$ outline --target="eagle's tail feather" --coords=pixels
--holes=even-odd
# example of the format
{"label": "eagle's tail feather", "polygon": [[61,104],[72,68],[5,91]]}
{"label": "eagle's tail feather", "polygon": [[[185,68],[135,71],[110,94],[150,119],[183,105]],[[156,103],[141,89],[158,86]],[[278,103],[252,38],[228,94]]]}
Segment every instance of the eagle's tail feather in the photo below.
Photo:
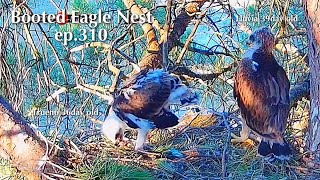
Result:
{"label": "eagle's tail feather", "polygon": [[259,145],[258,148],[258,153],[259,155],[264,157],[267,156],[272,153],[272,150],[268,142],[262,140]]}
{"label": "eagle's tail feather", "polygon": [[258,148],[258,154],[264,157],[269,156],[267,155],[272,155],[276,158],[280,160],[287,160],[289,159],[291,154],[292,154],[291,150],[287,142],[284,141],[282,144],[274,142],[271,148],[269,142],[265,141],[262,140],[259,145]]}
{"label": "eagle's tail feather", "polygon": [[275,156],[277,159],[284,160],[288,160],[292,154],[291,150],[288,143],[284,141],[284,143],[282,143],[284,144],[274,143],[272,147],[272,152]]}

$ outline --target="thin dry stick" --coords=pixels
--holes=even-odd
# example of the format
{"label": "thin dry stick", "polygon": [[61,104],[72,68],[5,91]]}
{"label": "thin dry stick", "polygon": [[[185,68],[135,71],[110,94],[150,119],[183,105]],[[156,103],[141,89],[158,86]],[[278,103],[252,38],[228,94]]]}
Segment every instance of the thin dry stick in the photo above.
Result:
{"label": "thin dry stick", "polygon": [[121,74],[121,71],[112,64],[111,51],[112,46],[108,44],[101,42],[90,42],[92,43],[87,43],[71,49],[70,51],[71,53],[73,52],[80,51],[86,48],[91,47],[103,47],[105,52],[107,53],[107,58],[108,66],[109,70],[115,74],[115,78],[113,82],[112,83],[111,87],[109,88],[109,92],[113,93],[114,92],[117,85],[118,85]]}
{"label": "thin dry stick", "polygon": [[[147,38],[147,48],[148,52],[159,52],[160,48],[159,47],[158,41],[156,39],[156,35],[152,26],[152,25],[146,22],[144,23],[142,23],[141,26]],[[134,0],[123,0],[123,2],[128,9],[129,9],[131,13],[139,15],[145,14],[144,13],[141,9],[135,2]]]}
{"label": "thin dry stick", "polygon": [[121,50],[125,48],[138,41],[143,39],[145,36],[146,35],[142,35],[138,37],[131,41],[126,44],[123,45],[118,48],[118,50]]}
{"label": "thin dry stick", "polygon": [[[37,24],[37,25],[39,28],[44,38],[48,43],[48,44],[52,50],[55,57],[60,68],[65,81],[67,80],[66,75],[66,74],[63,67],[59,57],[58,58],[58,54],[56,50],[53,46],[53,45],[47,36],[47,35],[44,30],[40,24]],[[33,13],[31,9],[25,4],[23,5],[24,9],[26,9],[29,13],[29,14],[33,15]],[[38,55],[36,56],[39,58],[40,56],[38,50],[35,49],[34,52],[34,56]],[[31,44],[32,48],[32,49],[36,47],[35,46]],[[30,37],[32,41],[33,42],[32,38]]]}
{"label": "thin dry stick", "polygon": [[222,115],[224,123],[224,124],[227,128],[227,134],[228,132],[227,136],[223,152],[222,157],[222,171],[221,178],[223,179],[227,177],[227,165],[226,167],[227,159],[227,154],[229,146],[229,144],[231,137],[231,129],[227,120],[227,117],[228,115],[224,113]]}
{"label": "thin dry stick", "polygon": [[187,125],[179,126],[177,127],[178,131],[171,137],[165,140],[169,141],[173,139],[179,135],[180,134],[186,131],[194,121],[200,114],[200,112],[198,112]]}
{"label": "thin dry stick", "polygon": [[168,65],[168,52],[169,54],[168,45],[168,37],[170,28],[171,20],[171,11],[172,1],[170,0],[168,0],[167,4],[166,13],[166,23],[164,27],[164,33],[162,37],[163,37],[163,46],[162,50],[163,62],[163,67],[165,67],[165,69]]}
{"label": "thin dry stick", "polygon": [[54,100],[52,99],[57,99],[58,102],[59,100],[59,96],[62,92],[63,93],[67,91],[67,88],[63,87],[64,88],[61,88],[50,95],[46,98],[47,103],[48,102]]}
{"label": "thin dry stick", "polygon": [[133,59],[124,53],[119,49],[118,48],[114,48],[114,52],[115,52],[120,55],[131,63],[135,63],[134,59]]}
{"label": "thin dry stick", "polygon": [[120,81],[120,79],[121,71],[117,68],[114,66],[113,67],[111,56],[111,50],[109,50],[107,56],[108,66],[109,70],[115,74],[115,77],[110,88],[109,87],[109,92],[113,93],[115,90]]}
{"label": "thin dry stick", "polygon": [[56,11],[60,11],[60,9],[56,3],[52,0],[49,1],[54,5],[54,7],[58,10]]}
{"label": "thin dry stick", "polygon": [[23,24],[23,26],[26,36],[27,41],[30,45],[31,46],[32,54],[34,59],[39,59],[40,55],[35,45],[32,37],[28,27],[27,24]]}
{"label": "thin dry stick", "polygon": [[186,42],[176,62],[176,64],[180,64],[183,57],[187,50],[189,45],[192,41],[197,30],[197,29],[201,22],[203,17],[204,17],[210,6],[212,5],[213,1],[211,1],[211,2],[205,10],[201,12],[200,17],[201,18],[197,20],[195,25]]}
{"label": "thin dry stick", "polygon": [[71,49],[70,50],[71,53],[78,51],[84,50],[85,49],[89,47],[100,47],[104,48],[105,51],[107,51],[112,47],[110,46],[112,45],[101,42],[89,42],[91,43],[86,43],[82,45],[75,47]]}
{"label": "thin dry stick", "polygon": [[192,41],[194,37],[195,33],[196,32],[199,25],[200,25],[201,21],[199,18],[196,22],[196,23],[186,42],[176,62],[176,64],[180,64],[183,57],[187,50],[189,45]]}
{"label": "thin dry stick", "polygon": [[[58,119],[55,125],[55,130],[53,131],[54,133],[52,134],[54,134],[52,142],[54,143],[58,141],[55,141],[58,139],[59,131],[60,126],[62,122],[62,118],[60,114],[57,118]],[[55,148],[55,146],[52,146],[49,151],[49,154],[51,154]]]}
{"label": "thin dry stick", "polygon": [[99,92],[95,89],[91,89],[91,87],[89,88],[90,87],[86,87],[80,84],[79,84],[73,89],[79,89],[86,92],[93,94],[101,98],[102,99],[107,100],[109,103],[113,101],[113,99],[111,95],[106,95]]}

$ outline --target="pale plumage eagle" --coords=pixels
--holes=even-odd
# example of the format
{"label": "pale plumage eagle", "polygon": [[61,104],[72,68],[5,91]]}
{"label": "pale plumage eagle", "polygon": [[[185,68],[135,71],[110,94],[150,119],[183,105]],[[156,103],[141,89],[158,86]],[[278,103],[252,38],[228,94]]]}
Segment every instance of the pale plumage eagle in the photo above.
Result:
{"label": "pale plumage eagle", "polygon": [[234,96],[236,98],[242,117],[242,130],[240,134],[242,136],[238,139],[233,139],[232,142],[241,142],[248,139],[249,134],[252,130],[261,140],[258,149],[258,154],[264,156],[273,156],[279,159],[287,159],[291,153],[289,146],[284,139],[284,134],[286,127],[289,110],[289,92],[290,84],[287,76],[284,70],[277,62],[273,54],[273,50],[275,45],[275,39],[269,27],[261,27],[253,32],[249,38],[253,45],[245,54],[237,69],[235,77]]}
{"label": "pale plumage eagle", "polygon": [[143,144],[146,140],[147,134],[151,129],[158,128],[162,129],[172,127],[179,123],[179,118],[172,112],[170,110],[169,106],[174,104],[183,105],[192,104],[197,102],[198,97],[196,93],[181,82],[182,81],[176,76],[159,69],[154,70],[143,70],[132,77],[117,91],[114,101],[107,117],[103,124],[102,129],[103,134],[115,144],[118,138],[122,140],[124,131],[129,127],[131,128],[138,129],[138,133],[135,150],[139,150],[143,148]]}

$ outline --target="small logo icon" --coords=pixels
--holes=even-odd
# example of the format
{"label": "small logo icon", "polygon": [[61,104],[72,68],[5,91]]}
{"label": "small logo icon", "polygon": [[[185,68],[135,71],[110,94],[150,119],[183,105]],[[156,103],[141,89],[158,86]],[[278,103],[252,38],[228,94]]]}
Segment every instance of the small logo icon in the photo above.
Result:
{"label": "small logo icon", "polygon": [[66,10],[58,12],[56,17],[56,21],[59,25],[63,25],[67,23],[69,20],[68,16],[65,11]]}

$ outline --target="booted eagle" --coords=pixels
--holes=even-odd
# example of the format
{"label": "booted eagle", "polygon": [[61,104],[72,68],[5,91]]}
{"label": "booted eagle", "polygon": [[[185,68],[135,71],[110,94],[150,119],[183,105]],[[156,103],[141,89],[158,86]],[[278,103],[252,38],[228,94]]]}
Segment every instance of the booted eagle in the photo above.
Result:
{"label": "booted eagle", "polygon": [[102,131],[105,136],[115,144],[117,139],[122,140],[124,131],[129,127],[131,128],[138,129],[137,142],[136,140],[135,150],[139,150],[143,148],[143,144],[146,140],[147,134],[151,129],[158,128],[162,129],[172,127],[179,123],[179,118],[172,112],[170,110],[169,106],[173,104],[185,105],[197,102],[197,94],[183,84],[179,78],[164,71],[159,69],[155,70],[145,70],[141,71],[128,80],[117,92],[114,101],[107,117],[102,126]]}
{"label": "booted eagle", "polygon": [[258,149],[258,154],[262,156],[273,156],[279,159],[287,159],[291,153],[291,151],[287,143],[284,139],[284,132],[286,128],[287,120],[289,112],[289,92],[290,84],[287,76],[284,70],[277,62],[272,52],[275,45],[275,38],[271,31],[268,27],[263,27],[254,31],[249,38],[253,45],[245,54],[237,69],[235,77],[234,96],[236,98],[242,117],[242,126],[241,137],[231,140],[234,142],[242,142],[248,139],[249,134],[252,130],[261,140]]}

